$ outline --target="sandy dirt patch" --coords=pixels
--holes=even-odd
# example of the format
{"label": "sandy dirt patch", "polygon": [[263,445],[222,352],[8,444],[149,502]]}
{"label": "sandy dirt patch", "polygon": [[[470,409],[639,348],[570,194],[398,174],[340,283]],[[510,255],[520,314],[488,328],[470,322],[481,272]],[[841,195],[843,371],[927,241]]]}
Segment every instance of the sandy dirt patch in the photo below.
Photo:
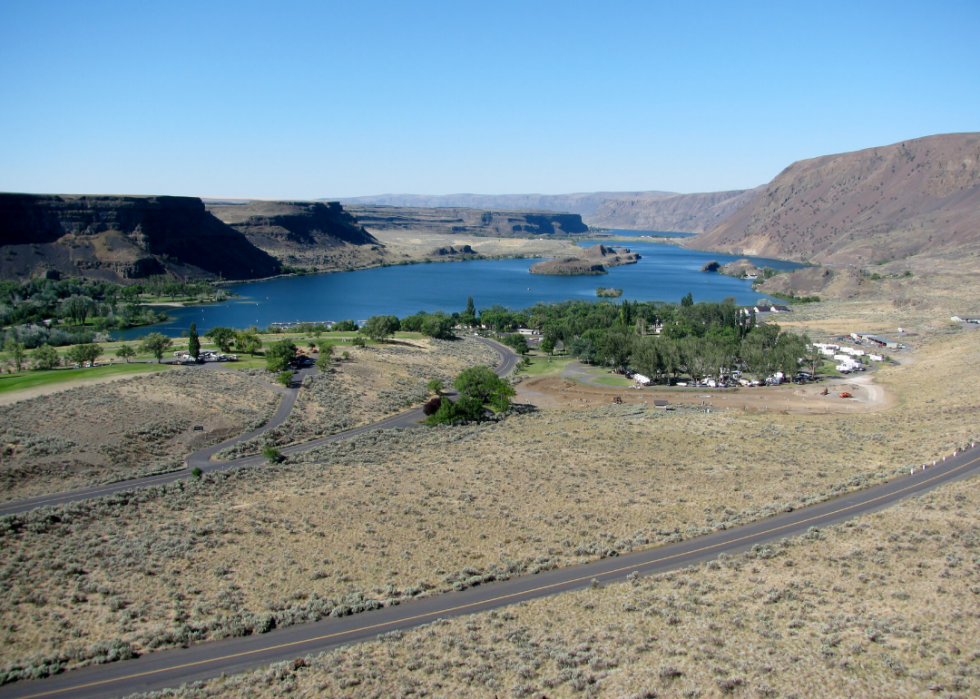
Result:
{"label": "sandy dirt patch", "polygon": [[[899,402],[882,387],[872,384],[873,377],[865,375],[861,377],[827,381],[805,386],[792,385],[734,389],[674,388],[661,387],[636,389],[629,387],[620,388],[589,385],[560,376],[541,377],[524,381],[517,386],[516,403],[527,404],[544,409],[586,409],[613,402],[616,395],[625,403],[645,403],[652,406],[655,400],[666,400],[673,404],[699,405],[705,408],[788,414],[809,414],[816,415],[862,413],[888,410]],[[840,398],[840,392],[850,392],[854,398]],[[829,396],[820,395],[824,387],[829,388]]]}

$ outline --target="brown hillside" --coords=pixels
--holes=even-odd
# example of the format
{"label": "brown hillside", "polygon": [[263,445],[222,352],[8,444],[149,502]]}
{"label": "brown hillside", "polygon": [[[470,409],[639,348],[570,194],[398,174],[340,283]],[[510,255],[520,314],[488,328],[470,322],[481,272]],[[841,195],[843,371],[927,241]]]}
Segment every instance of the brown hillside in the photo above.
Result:
{"label": "brown hillside", "polygon": [[657,192],[643,194],[639,196],[609,199],[600,204],[594,213],[584,218],[589,225],[620,229],[701,233],[718,224],[753,199],[760,189],[705,193],[665,195]]}
{"label": "brown hillside", "polygon": [[938,263],[977,267],[980,239],[980,133],[937,135],[878,148],[800,161],[783,170],[754,200],[708,231],[687,242],[688,248],[723,251],[733,254],[776,257],[838,265],[865,265],[899,259],[892,267],[934,269]]}

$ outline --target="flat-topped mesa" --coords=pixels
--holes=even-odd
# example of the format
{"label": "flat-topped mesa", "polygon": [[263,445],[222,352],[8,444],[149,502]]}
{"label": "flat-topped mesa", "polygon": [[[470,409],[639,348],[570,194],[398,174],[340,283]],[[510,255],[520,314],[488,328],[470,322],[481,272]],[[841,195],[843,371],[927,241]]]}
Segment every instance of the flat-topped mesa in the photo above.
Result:
{"label": "flat-topped mesa", "polygon": [[344,206],[362,224],[369,230],[406,230],[455,235],[472,235],[502,237],[551,236],[563,236],[587,233],[589,228],[578,214],[535,211],[486,210],[463,208],[430,208],[351,205]]}
{"label": "flat-topped mesa", "polygon": [[637,263],[640,258],[640,254],[631,252],[628,248],[617,249],[599,244],[583,250],[578,256],[557,258],[537,263],[531,266],[530,272],[537,274],[568,275],[591,275],[607,273],[606,267]]}
{"label": "flat-topped mesa", "polygon": [[43,195],[0,193],[0,247],[5,252],[0,261],[0,279],[23,279],[40,274],[58,273],[117,282],[165,273],[177,278],[210,278],[243,279],[265,277],[278,273],[280,266],[276,260],[250,243],[244,236],[209,214],[200,198],[163,196]]}

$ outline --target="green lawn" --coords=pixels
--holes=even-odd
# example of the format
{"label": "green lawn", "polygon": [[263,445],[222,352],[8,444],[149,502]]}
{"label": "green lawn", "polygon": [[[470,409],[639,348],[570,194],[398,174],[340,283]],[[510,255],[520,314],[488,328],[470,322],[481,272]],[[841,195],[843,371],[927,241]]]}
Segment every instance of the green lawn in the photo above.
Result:
{"label": "green lawn", "polygon": [[606,386],[619,387],[628,387],[634,385],[632,381],[622,376],[601,376],[592,380],[593,383]]}
{"label": "green lawn", "polygon": [[92,379],[108,376],[140,374],[170,369],[169,365],[145,364],[136,363],[83,369],[62,369],[25,371],[14,374],[0,376],[0,393],[25,389],[81,379]]}
{"label": "green lawn", "polygon": [[520,372],[532,376],[547,376],[560,374],[573,358],[566,357],[558,358],[551,358],[544,356],[530,356],[531,366]]}

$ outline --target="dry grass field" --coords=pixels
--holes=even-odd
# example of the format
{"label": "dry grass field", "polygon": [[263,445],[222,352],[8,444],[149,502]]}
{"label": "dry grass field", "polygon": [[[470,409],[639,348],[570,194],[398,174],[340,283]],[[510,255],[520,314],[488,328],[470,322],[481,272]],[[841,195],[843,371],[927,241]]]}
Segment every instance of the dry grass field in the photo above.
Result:
{"label": "dry grass field", "polygon": [[582,697],[663,698],[720,697],[968,697],[978,695],[980,642],[975,632],[980,611],[980,493],[974,478],[852,522],[681,571],[557,596],[496,611],[435,623],[412,632],[382,635],[379,640],[244,674],[159,693],[152,697],[345,697]]}
{"label": "dry grass field", "polygon": [[[362,347],[335,348],[337,358],[333,362],[331,371],[307,378],[293,411],[284,424],[254,439],[221,452],[220,458],[231,458],[259,452],[263,445],[281,446],[335,433],[373,422],[426,401],[430,395],[425,385],[432,379],[440,379],[447,388],[451,388],[454,378],[465,368],[481,364],[496,366],[500,356],[487,346],[470,338],[455,341],[428,339],[404,340]],[[351,356],[347,361],[339,357],[344,350]]]}
{"label": "dry grass field", "polygon": [[0,637],[10,672],[26,676],[127,652],[243,633],[366,609],[398,598],[463,587],[478,579],[516,575],[697,535],[866,485],[978,438],[977,334],[921,334],[915,362],[883,369],[878,377],[902,403],[889,411],[861,415],[816,417],[683,409],[669,413],[632,405],[514,415],[486,425],[373,434],[297,456],[298,463],[207,475],[203,479],[0,519],[3,556]]}
{"label": "dry grass field", "polygon": [[[182,468],[185,454],[257,427],[269,419],[278,405],[281,394],[235,372],[194,369],[182,369],[95,385],[80,387],[0,406],[0,500],[6,501]],[[193,426],[205,428],[195,432]]]}

